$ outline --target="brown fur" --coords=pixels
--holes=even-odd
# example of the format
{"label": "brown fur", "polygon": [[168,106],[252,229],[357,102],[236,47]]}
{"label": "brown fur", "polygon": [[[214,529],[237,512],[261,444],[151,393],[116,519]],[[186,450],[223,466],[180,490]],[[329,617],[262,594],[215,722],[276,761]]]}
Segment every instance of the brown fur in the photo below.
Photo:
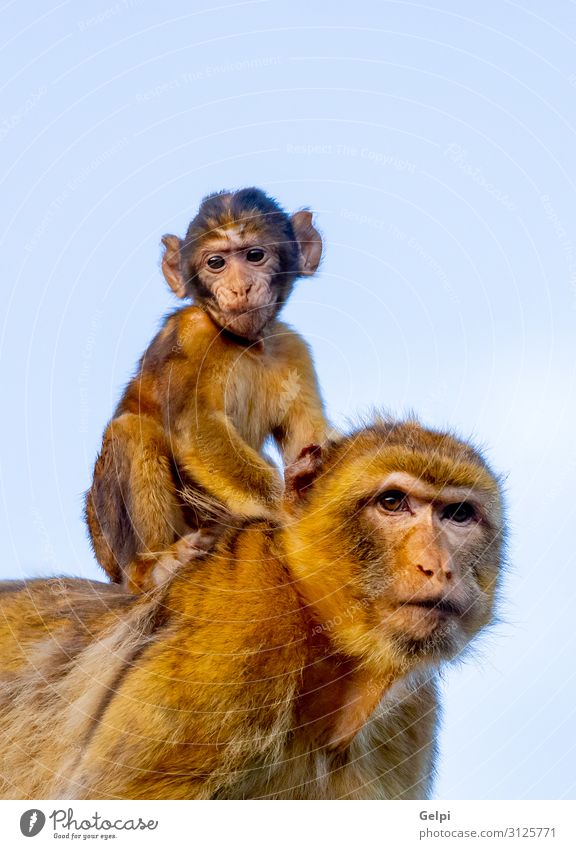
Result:
{"label": "brown fur", "polygon": [[[502,520],[498,483],[477,453],[451,437],[422,430],[418,425],[380,422],[326,448],[320,464],[317,449],[303,456],[286,483],[293,490],[282,525],[258,519],[229,534],[204,561],[183,567],[167,584],[148,597],[127,595],[121,588],[87,581],[56,579],[5,585],[0,593],[0,742],[3,760],[0,794],[3,798],[107,798],[206,799],[210,798],[343,799],[423,798],[430,793],[436,750],[437,697],[435,680],[438,664],[456,655],[491,618],[502,554]],[[482,522],[454,531],[461,535],[458,545],[447,543],[443,527],[421,552],[404,545],[409,533],[376,506],[384,481],[408,467],[417,473],[414,492],[434,491],[432,510],[445,495],[477,501],[483,512]],[[419,595],[438,581],[450,592],[447,576],[427,577],[416,565],[447,551],[460,593],[470,600],[457,617],[423,616],[432,626],[418,638],[416,624],[399,632],[392,603],[406,588]]]}
{"label": "brown fur", "polygon": [[[153,589],[160,571],[154,569],[159,557],[172,549],[172,563],[177,565],[178,557],[172,547],[182,536],[200,528],[213,532],[232,517],[272,517],[277,512],[282,489],[278,473],[262,454],[266,438],[274,436],[288,464],[306,444],[324,440],[327,426],[310,353],[303,339],[275,319],[299,274],[312,274],[320,260],[321,240],[311,224],[311,213],[301,212],[290,218],[270,199],[255,189],[207,198],[190,227],[185,244],[174,236],[165,236],[164,275],[179,297],[193,297],[196,304],[171,314],[141,359],[137,373],[127,387],[106,430],[86,503],[86,518],[96,557],[111,579],[137,591]],[[208,238],[219,245],[231,269],[219,274],[197,265]],[[244,258],[254,240],[268,251],[265,263],[253,265]],[[221,224],[225,236],[217,236]]]}

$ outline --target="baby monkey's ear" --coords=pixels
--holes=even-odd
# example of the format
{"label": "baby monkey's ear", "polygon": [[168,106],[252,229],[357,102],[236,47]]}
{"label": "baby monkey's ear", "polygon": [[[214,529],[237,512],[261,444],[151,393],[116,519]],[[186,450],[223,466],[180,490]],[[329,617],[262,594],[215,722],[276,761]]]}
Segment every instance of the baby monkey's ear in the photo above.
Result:
{"label": "baby monkey's ear", "polygon": [[188,296],[185,281],[182,273],[181,260],[181,241],[176,235],[166,235],[162,237],[162,242],[165,248],[164,254],[162,260],[162,269],[164,276],[170,287],[179,298],[184,298]]}
{"label": "baby monkey's ear", "polygon": [[291,464],[285,470],[284,476],[285,484],[285,501],[288,506],[295,506],[304,500],[308,491],[312,486],[322,466],[322,447],[317,444],[312,444],[305,447]]}
{"label": "baby monkey's ear", "polygon": [[308,210],[302,210],[292,214],[291,221],[299,248],[299,274],[306,276],[312,276],[316,271],[320,263],[323,248],[321,235],[316,229],[313,224],[313,214]]}

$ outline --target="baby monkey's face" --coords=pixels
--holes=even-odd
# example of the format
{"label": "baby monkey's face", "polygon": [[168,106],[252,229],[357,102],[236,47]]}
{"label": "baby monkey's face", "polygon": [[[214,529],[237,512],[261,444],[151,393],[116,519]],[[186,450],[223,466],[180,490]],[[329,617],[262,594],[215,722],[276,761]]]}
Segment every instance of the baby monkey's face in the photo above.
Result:
{"label": "baby monkey's face", "polygon": [[265,335],[264,329],[275,317],[289,296],[296,278],[310,276],[316,272],[322,255],[322,238],[314,226],[312,213],[303,209],[290,216],[271,198],[255,187],[232,193],[221,191],[204,199],[197,214],[190,223],[184,241],[173,235],[165,235],[162,240],[165,248],[162,264],[164,277],[179,298],[193,298],[195,304],[206,310],[219,326],[248,341],[257,341]]}
{"label": "baby monkey's face", "polygon": [[217,323],[237,335],[247,339],[256,339],[262,329],[274,316],[278,308],[278,299],[273,282],[280,268],[278,252],[273,244],[266,245],[256,241],[240,227],[229,227],[208,237],[195,258],[195,264],[197,285],[203,286],[207,308]]}

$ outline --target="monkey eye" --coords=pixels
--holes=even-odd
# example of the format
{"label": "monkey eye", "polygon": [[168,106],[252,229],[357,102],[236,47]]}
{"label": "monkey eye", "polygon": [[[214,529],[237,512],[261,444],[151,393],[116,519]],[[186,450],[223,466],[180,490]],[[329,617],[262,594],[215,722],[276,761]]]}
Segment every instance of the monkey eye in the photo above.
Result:
{"label": "monkey eye", "polygon": [[213,270],[217,271],[222,269],[226,265],[225,260],[222,256],[218,255],[214,255],[207,259],[207,265]]}
{"label": "monkey eye", "polygon": [[400,512],[409,510],[406,493],[400,490],[390,489],[392,490],[387,490],[378,496],[377,502],[380,507],[389,512]]}
{"label": "monkey eye", "polygon": [[476,511],[472,504],[465,502],[460,503],[450,504],[444,507],[441,514],[441,518],[450,521],[460,524],[466,524],[477,518]]}
{"label": "monkey eye", "polygon": [[265,251],[261,248],[252,248],[247,251],[246,256],[246,260],[251,263],[260,263],[265,257]]}

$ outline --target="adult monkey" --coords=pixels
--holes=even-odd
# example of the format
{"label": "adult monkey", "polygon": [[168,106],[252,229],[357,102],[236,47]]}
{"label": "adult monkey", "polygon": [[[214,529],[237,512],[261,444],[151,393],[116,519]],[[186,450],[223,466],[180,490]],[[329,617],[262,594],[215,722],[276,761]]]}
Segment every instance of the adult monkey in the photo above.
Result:
{"label": "adult monkey", "polygon": [[[288,216],[275,201],[256,188],[220,193],[205,198],[183,241],[173,235],[165,236],[162,266],[166,280],[179,298],[192,298],[195,303],[170,315],[144,354],[135,375],[127,387],[106,430],[86,503],[86,518],[96,558],[112,580],[135,591],[151,589],[191,555],[208,547],[227,516],[261,518],[275,515],[282,490],[279,474],[261,454],[264,441],[272,434],[280,447],[285,464],[292,462],[305,445],[323,441],[327,427],[310,351],[301,337],[276,319],[299,276],[313,275],[321,259],[322,243],[308,210]],[[169,550],[172,555],[157,566],[158,556]]]}
{"label": "adult monkey", "polygon": [[73,579],[40,580],[6,585],[0,596],[0,743],[3,755],[0,796],[19,798],[423,798],[430,794],[436,751],[437,695],[435,681],[439,664],[457,655],[492,617],[502,558],[503,522],[499,484],[477,451],[448,435],[425,430],[415,423],[380,421],[322,449],[310,448],[286,471],[287,517],[280,525],[265,519],[229,533],[206,559],[183,567],[151,596],[131,596],[118,587]]}

